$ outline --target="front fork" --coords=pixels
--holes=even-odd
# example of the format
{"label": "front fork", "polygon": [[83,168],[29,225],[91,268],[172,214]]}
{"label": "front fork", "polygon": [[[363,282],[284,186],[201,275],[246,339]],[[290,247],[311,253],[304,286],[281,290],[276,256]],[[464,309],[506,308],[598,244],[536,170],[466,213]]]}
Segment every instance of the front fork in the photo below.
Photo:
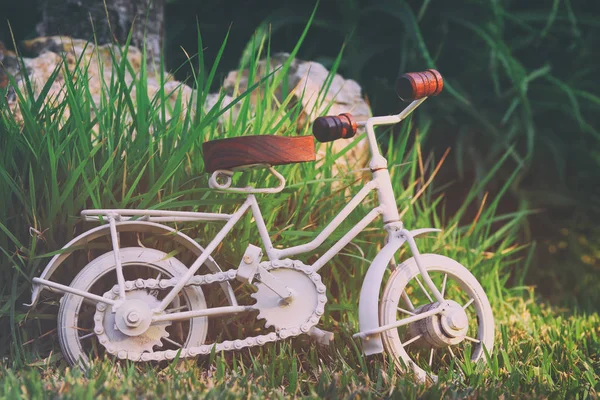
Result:
{"label": "front fork", "polygon": [[420,254],[413,236],[412,237],[411,232],[405,229],[400,230],[400,235],[404,237],[410,248],[420,273],[427,286],[432,292],[437,301],[441,303],[444,301],[443,295],[441,293],[437,288],[429,276],[428,272],[422,264]]}
{"label": "front fork", "polygon": [[361,290],[359,305],[359,322],[360,332],[355,335],[361,339],[365,355],[377,354],[384,351],[383,345],[380,334],[381,329],[379,318],[379,296],[385,272],[394,255],[404,243],[408,242],[420,272],[426,284],[439,302],[443,302],[443,297],[431,279],[420,258],[420,253],[413,238],[426,233],[441,231],[439,229],[427,228],[410,231],[398,226],[396,231],[392,225],[389,230],[389,241],[376,256],[365,276]]}

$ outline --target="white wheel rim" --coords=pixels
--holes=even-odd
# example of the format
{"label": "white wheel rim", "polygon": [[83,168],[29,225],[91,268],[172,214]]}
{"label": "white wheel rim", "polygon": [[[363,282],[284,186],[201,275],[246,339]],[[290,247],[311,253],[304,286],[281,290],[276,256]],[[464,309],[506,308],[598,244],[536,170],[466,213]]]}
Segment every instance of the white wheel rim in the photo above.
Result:
{"label": "white wheel rim", "polygon": [[[58,332],[59,340],[65,359],[72,365],[78,364],[83,367],[89,364],[88,353],[82,344],[83,340],[94,340],[95,335],[83,334],[79,328],[84,321],[79,321],[79,316],[84,299],[76,295],[66,294],[61,300],[58,316]],[[183,275],[187,269],[183,263],[159,250],[147,248],[120,248],[121,260],[125,270],[134,265],[144,267],[162,274],[164,278]],[[93,260],[81,270],[70,285],[84,291],[89,291],[96,283],[107,275],[114,272],[114,255],[111,251]],[[208,322],[206,316],[190,320],[184,347],[200,345],[204,343],[207,335]],[[206,308],[206,302],[201,287],[189,287],[182,290],[182,298],[187,304],[192,306]],[[96,345],[102,348],[101,344],[96,342]]]}
{"label": "white wheel rim", "polygon": [[[458,291],[462,290],[471,300],[464,300],[463,306],[478,318],[471,318],[472,326],[476,326],[476,330],[471,330],[467,336],[478,341],[471,344],[472,349],[471,360],[476,361],[484,359],[484,346],[491,354],[494,338],[494,321],[489,301],[483,289],[477,280],[467,269],[457,262],[444,256],[432,254],[425,254],[421,256],[424,266],[433,277],[443,284],[443,276],[446,276],[446,287],[450,286]],[[415,277],[420,277],[418,268],[413,257],[398,266],[389,279],[383,294],[380,310],[381,325],[395,322],[402,313],[402,318],[409,317],[404,313],[411,312],[405,307],[401,296],[405,289],[409,291],[412,286],[406,287],[410,282],[415,281]],[[405,337],[401,338],[401,333],[408,337],[406,328],[388,330],[381,335],[386,349],[391,355],[399,368],[404,371],[407,365],[413,371],[419,380],[424,381],[428,379],[436,381],[438,377],[432,372],[427,371],[429,364],[435,365],[434,360],[424,359],[414,360],[415,353],[420,353],[409,346],[417,346],[417,340]],[[448,358],[456,356],[456,346],[449,346],[449,350],[438,349],[433,351],[434,355],[441,350],[448,351]],[[466,342],[472,342],[466,338],[458,346],[466,346]],[[452,300],[453,293],[446,293],[445,298]],[[420,286],[416,285],[419,291],[423,290]],[[414,305],[418,308],[422,304]]]}

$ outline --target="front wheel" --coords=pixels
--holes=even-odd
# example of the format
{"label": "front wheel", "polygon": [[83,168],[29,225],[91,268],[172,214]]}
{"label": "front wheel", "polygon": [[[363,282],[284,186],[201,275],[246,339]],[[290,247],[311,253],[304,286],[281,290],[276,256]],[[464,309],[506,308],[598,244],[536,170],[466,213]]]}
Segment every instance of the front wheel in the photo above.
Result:
{"label": "front wheel", "polygon": [[[462,265],[448,257],[432,254],[424,254],[419,257],[422,265],[427,271],[446,301],[449,311],[444,314],[437,314],[401,327],[383,332],[382,337],[385,349],[393,358],[398,369],[404,372],[408,370],[414,372],[417,378],[422,381],[430,380],[437,381],[437,374],[459,366],[469,359],[473,362],[484,359],[484,348],[491,354],[494,340],[494,320],[490,304],[483,289],[475,277]],[[380,306],[380,316],[381,326],[431,310],[439,305],[420,277],[420,273],[414,258],[410,258],[401,264],[392,274],[386,285]]]}

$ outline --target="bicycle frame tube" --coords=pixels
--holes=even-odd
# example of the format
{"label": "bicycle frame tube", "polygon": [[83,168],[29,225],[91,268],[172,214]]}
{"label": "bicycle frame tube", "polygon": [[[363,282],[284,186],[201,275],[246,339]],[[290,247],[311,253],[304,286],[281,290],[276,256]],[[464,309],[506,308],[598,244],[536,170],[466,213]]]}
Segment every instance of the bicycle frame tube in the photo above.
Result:
{"label": "bicycle frame tube", "polygon": [[[350,201],[342,210],[323,230],[315,239],[308,243],[282,250],[275,249],[272,243],[256,198],[253,194],[249,194],[246,200],[238,210],[229,217],[226,224],[206,247],[204,251],[179,280],[177,284],[173,287],[154,311],[158,313],[164,311],[188,281],[197,271],[249,208],[251,208],[257,228],[268,257],[270,261],[278,260],[283,257],[309,252],[320,246],[343,221],[367,196],[371,191],[380,188],[376,179],[367,183]],[[383,212],[381,206],[372,210],[348,232],[314,264],[313,269],[318,270],[369,224]]]}
{"label": "bicycle frame tube", "polygon": [[254,198],[249,196],[248,198],[236,212],[232,214],[228,221],[219,232],[207,246],[204,251],[189,268],[185,275],[180,278],[177,284],[173,287],[155,310],[155,312],[160,312],[164,311],[185,285],[207,259],[233,227],[241,218],[246,211],[251,205],[251,203]]}
{"label": "bicycle frame tube", "polygon": [[[304,253],[311,251],[320,246],[343,221],[367,196],[373,190],[378,189],[378,182],[374,180],[367,183],[350,201],[340,212],[311,242],[301,245],[284,249],[275,249],[271,240],[258,204],[253,194],[248,196],[257,228],[266,251],[268,257],[271,262],[282,258]],[[314,271],[318,271],[322,267],[367,226],[380,215],[383,214],[382,207],[376,207],[366,215],[312,265]]]}
{"label": "bicycle frame tube", "polygon": [[[272,254],[275,258],[273,259],[278,259],[308,252],[314,250],[324,242],[331,234],[366,197],[370,192],[378,187],[378,183],[375,179],[367,183],[350,201],[330,223],[309,243],[280,250],[276,249],[272,249]],[[352,237],[356,236],[359,232],[356,232]]]}
{"label": "bicycle frame tube", "polygon": [[344,247],[356,236],[363,230],[375,219],[383,213],[380,207],[379,207],[372,210],[357,224],[349,231],[312,265],[313,270],[317,271],[320,269]]}

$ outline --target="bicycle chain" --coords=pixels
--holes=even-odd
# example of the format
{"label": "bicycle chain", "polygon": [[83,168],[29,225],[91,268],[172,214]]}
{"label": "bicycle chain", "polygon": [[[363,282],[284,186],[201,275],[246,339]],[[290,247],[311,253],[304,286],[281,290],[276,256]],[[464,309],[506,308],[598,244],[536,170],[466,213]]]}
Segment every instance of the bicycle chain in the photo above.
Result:
{"label": "bicycle chain", "polygon": [[[317,324],[324,311],[325,305],[327,301],[325,285],[321,282],[321,276],[310,267],[297,260],[283,260],[263,262],[259,265],[268,270],[279,268],[292,268],[302,272],[310,277],[316,288],[318,295],[318,305],[309,319],[299,327],[283,329],[263,335],[259,335],[231,341],[227,340],[219,343],[209,344],[176,350],[170,350],[147,352],[136,352],[121,350],[112,345],[103,325],[104,315],[108,307],[106,303],[97,303],[94,318],[94,329],[99,341],[109,353],[121,359],[128,359],[132,361],[158,361],[173,360],[179,352],[179,358],[195,357],[199,355],[209,355],[213,350],[217,352],[243,349],[249,347],[258,346],[306,333]],[[138,279],[134,281],[125,281],[125,291],[147,289],[152,290],[169,288],[175,286],[178,281],[177,278],[163,279]],[[199,286],[214,283],[220,283],[234,280],[237,275],[237,269],[205,275],[194,275],[184,286]],[[117,284],[111,290],[104,293],[103,297],[113,300],[119,298],[119,288]]]}

